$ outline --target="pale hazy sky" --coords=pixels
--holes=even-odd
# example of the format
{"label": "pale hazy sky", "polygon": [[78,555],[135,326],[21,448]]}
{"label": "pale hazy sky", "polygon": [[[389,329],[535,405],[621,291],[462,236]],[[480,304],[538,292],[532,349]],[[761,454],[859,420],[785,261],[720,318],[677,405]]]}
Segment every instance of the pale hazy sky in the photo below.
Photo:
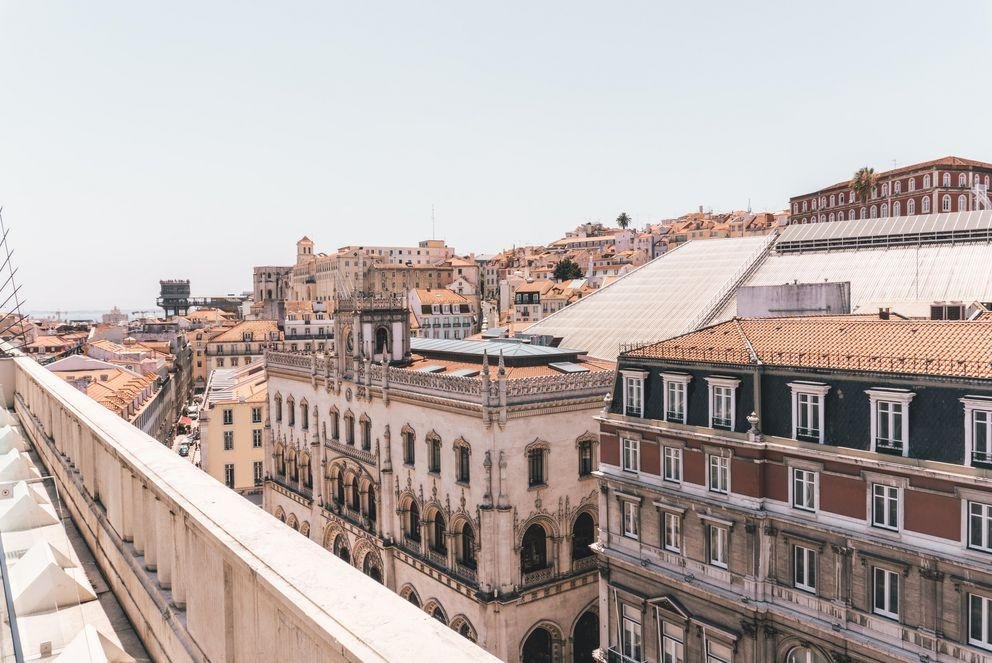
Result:
{"label": "pale hazy sky", "polygon": [[32,309],[152,308],[160,277],[189,277],[197,295],[248,290],[252,264],[289,264],[297,237],[307,233],[322,251],[349,243],[406,244],[431,236],[431,204],[437,208],[438,235],[462,252],[490,252],[515,244],[547,242],[585,220],[610,220],[626,209],[637,225],[705,207],[781,209],[789,197],[844,178],[864,163],[880,169],[951,154],[992,161],[991,11],[989,2],[532,2],[326,3],[2,1],[0,5],[0,196],[29,305]]}

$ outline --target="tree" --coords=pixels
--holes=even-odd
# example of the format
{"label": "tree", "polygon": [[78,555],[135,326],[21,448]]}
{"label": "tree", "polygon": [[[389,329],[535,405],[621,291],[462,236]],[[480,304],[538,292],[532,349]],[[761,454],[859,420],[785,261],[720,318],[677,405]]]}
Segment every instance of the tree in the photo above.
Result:
{"label": "tree", "polygon": [[851,188],[857,195],[860,201],[864,202],[868,200],[871,192],[875,185],[876,181],[876,175],[874,169],[866,166],[859,169],[853,176],[851,182]]}
{"label": "tree", "polygon": [[616,221],[617,225],[622,229],[626,229],[630,223],[630,218],[626,212],[622,212],[617,218]]}
{"label": "tree", "polygon": [[580,279],[584,277],[581,267],[574,261],[566,257],[555,265],[553,276],[556,280],[561,281],[576,279]]}

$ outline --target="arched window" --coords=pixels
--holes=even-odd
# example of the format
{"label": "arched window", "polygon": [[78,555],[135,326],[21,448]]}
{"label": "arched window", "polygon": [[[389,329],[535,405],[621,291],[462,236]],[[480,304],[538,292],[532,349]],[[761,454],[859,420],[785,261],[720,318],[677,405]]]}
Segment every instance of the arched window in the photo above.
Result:
{"label": "arched window", "polygon": [[593,440],[586,439],[578,442],[578,459],[579,463],[578,472],[579,476],[587,476],[591,474],[594,468]]}
{"label": "arched window", "polygon": [[377,517],[377,510],[376,495],[374,487],[370,485],[367,490],[367,496],[366,515],[373,525],[376,521]]}
{"label": "arched window", "polygon": [[350,563],[351,558],[350,551],[348,547],[347,539],[344,534],[339,534],[334,541],[333,552],[338,557],[346,562]]}
{"label": "arched window", "polygon": [[948,195],[944,195],[942,198],[942,212],[951,212],[951,197]]}
{"label": "arched window", "polygon": [[845,204],[845,195],[842,191],[839,195],[839,204],[841,205]]}
{"label": "arched window", "polygon": [[594,542],[594,524],[592,516],[588,512],[584,512],[577,517],[573,525],[572,534],[572,559],[577,560],[592,556],[594,554],[589,546]]}
{"label": "arched window", "polygon": [[521,660],[536,663],[550,663],[554,660],[552,636],[545,628],[536,628],[527,638],[523,644]]}
{"label": "arched window", "polygon": [[432,609],[431,614],[432,617],[444,624],[447,625],[447,619],[442,608],[438,605]]}
{"label": "arched window", "polygon": [[888,216],[888,207],[887,203],[883,203],[880,207],[880,216],[884,218]]}
{"label": "arched window", "polygon": [[305,452],[300,456],[300,463],[302,470],[304,487],[312,489],[313,486],[312,471],[309,453]]}
{"label": "arched window", "polygon": [[338,409],[334,408],[330,410],[331,430],[331,436],[334,441],[340,441],[340,418]]}
{"label": "arched window", "polygon": [[306,400],[302,400],[300,405],[301,421],[301,430],[309,430],[309,407]]}
{"label": "arched window", "polygon": [[381,565],[376,554],[370,552],[365,555],[363,562],[363,572],[370,577],[378,582],[382,583],[382,576]]}
{"label": "arched window", "polygon": [[403,446],[403,463],[412,467],[415,463],[415,431],[407,425],[402,429],[401,434]]}
{"label": "arched window", "polygon": [[901,181],[896,181],[894,182],[893,187],[894,193],[898,194],[901,193]]}
{"label": "arched window", "polygon": [[931,212],[931,203],[930,198],[931,197],[927,196],[922,199],[921,205],[923,214],[927,214]]}
{"label": "arched window", "polygon": [[360,421],[362,450],[370,451],[372,444],[371,422],[367,415],[363,414],[363,415]]}
{"label": "arched window", "polygon": [[285,449],[281,442],[276,449],[276,471],[279,476],[286,476],[286,470]]}
{"label": "arched window", "polygon": [[839,213],[838,211],[838,220],[840,221],[844,221],[845,219],[845,215],[844,211],[840,211]]}
{"label": "arched window", "polygon": [[380,327],[376,329],[375,336],[375,354],[382,354],[388,350],[388,332],[386,327]]}
{"label": "arched window", "polygon": [[521,572],[525,574],[548,568],[547,543],[546,530],[539,524],[535,523],[528,527],[523,537],[520,554]]}
{"label": "arched window", "polygon": [[437,434],[432,431],[427,437],[428,449],[428,472],[440,474],[441,469],[441,439]]}
{"label": "arched window", "polygon": [[351,507],[354,511],[359,512],[361,511],[361,496],[359,482],[359,478],[357,475],[352,478],[351,487]]}
{"label": "arched window", "polygon": [[411,541],[420,543],[421,539],[421,525],[419,507],[416,501],[411,501],[408,513],[408,518],[406,535]]}
{"label": "arched window", "polygon": [[463,523],[460,535],[460,540],[458,561],[464,566],[471,569],[475,569],[477,564],[475,550],[475,537],[473,528],[469,522]]}
{"label": "arched window", "polygon": [[872,205],[870,209],[870,218],[875,219],[873,218],[877,218],[877,207],[876,205]]}
{"label": "arched window", "polygon": [[964,194],[958,195],[957,207],[957,211],[961,212],[967,210],[967,198]]}
{"label": "arched window", "polygon": [[804,213],[808,211],[808,205],[807,201],[804,200],[802,204],[802,210]]}
{"label": "arched window", "polygon": [[466,484],[470,482],[470,458],[471,450],[469,445],[463,438],[459,437],[454,443],[456,475],[456,481]]}
{"label": "arched window", "polygon": [[915,178],[910,178],[908,181],[908,191],[911,192],[915,191]]}
{"label": "arched window", "polygon": [[827,663],[827,658],[818,651],[808,647],[803,647],[799,646],[790,650],[786,658],[786,663]]}
{"label": "arched window", "polygon": [[295,410],[295,401],[291,396],[287,401],[288,425],[291,427],[295,425],[295,419],[296,415]]}
{"label": "arched window", "polygon": [[896,201],[893,203],[892,214],[895,218],[896,217],[901,215],[901,205],[899,201]]}
{"label": "arched window", "polygon": [[350,411],[345,413],[344,417],[345,429],[345,443],[354,447],[355,441],[355,435],[354,416]]}
{"label": "arched window", "polygon": [[835,213],[831,212],[828,219],[830,222],[834,222],[836,217],[835,218]]}
{"label": "arched window", "polygon": [[829,203],[831,207],[835,205],[836,203],[836,198],[835,194],[831,194],[830,197],[830,201]]}
{"label": "arched window", "polygon": [[864,220],[867,216],[867,212],[865,207],[861,207],[860,210],[860,218]]}
{"label": "arched window", "polygon": [[401,591],[401,597],[405,594],[405,598],[412,604],[419,608],[422,606],[421,602],[416,592],[413,588],[408,586]]}
{"label": "arched window", "polygon": [[289,466],[289,478],[294,482],[299,480],[299,468],[296,449],[290,447],[287,457],[287,463]]}
{"label": "arched window", "polygon": [[888,190],[889,192],[888,186],[887,184],[883,184],[881,188],[881,195],[884,197],[888,195]]}
{"label": "arched window", "polygon": [[277,395],[274,398],[273,407],[275,414],[275,419],[278,424],[282,422],[283,409],[282,411],[282,400],[281,396]]}
{"label": "arched window", "polygon": [[958,178],[958,187],[962,187],[967,185],[967,178],[965,174],[963,173],[959,173]]}
{"label": "arched window", "polygon": [[916,211],[916,206],[915,199],[909,199],[907,202],[907,206],[906,210],[908,215],[915,215]]}
{"label": "arched window", "polygon": [[345,491],[343,471],[339,468],[335,472],[336,491],[335,489],[335,500],[338,505],[343,505],[345,500]]}
{"label": "arched window", "polygon": [[929,175],[924,175],[923,180],[923,189],[927,189],[931,187],[931,176]]}
{"label": "arched window", "polygon": [[435,511],[432,521],[432,525],[430,546],[432,550],[442,555],[447,555],[446,524],[445,519],[439,511]]}
{"label": "arched window", "polygon": [[945,187],[950,187],[951,185],[951,177],[950,173],[946,172],[944,173],[943,174],[942,181],[942,185]]}

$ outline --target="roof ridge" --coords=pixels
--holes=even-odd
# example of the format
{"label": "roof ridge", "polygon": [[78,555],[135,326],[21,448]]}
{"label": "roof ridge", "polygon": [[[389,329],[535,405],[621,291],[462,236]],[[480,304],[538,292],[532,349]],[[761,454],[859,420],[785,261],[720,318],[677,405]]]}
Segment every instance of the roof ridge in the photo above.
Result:
{"label": "roof ridge", "polygon": [[752,363],[758,364],[762,363],[756,352],[741,323],[741,318],[735,317],[733,321],[741,340],[745,346],[750,356]]}

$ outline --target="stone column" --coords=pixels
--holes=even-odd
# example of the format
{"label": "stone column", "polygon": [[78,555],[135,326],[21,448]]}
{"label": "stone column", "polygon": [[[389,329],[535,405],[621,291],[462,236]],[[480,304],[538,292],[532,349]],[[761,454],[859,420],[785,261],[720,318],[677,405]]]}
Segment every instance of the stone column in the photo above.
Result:
{"label": "stone column", "polygon": [[147,489],[143,489],[142,499],[143,509],[143,513],[146,525],[144,559],[145,557],[145,569],[149,571],[157,571],[157,567],[158,545],[157,540],[158,536],[157,505],[157,498]]}
{"label": "stone column", "polygon": [[145,548],[145,531],[146,527],[145,516],[143,510],[143,494],[145,490],[138,479],[132,476],[130,479],[133,520],[133,545],[136,554],[143,555]]}
{"label": "stone column", "polygon": [[173,516],[167,504],[159,499],[155,503],[157,513],[156,526],[156,542],[158,547],[157,560],[157,572],[159,586],[165,589],[171,588],[173,575],[174,551],[174,533],[172,523]]}

